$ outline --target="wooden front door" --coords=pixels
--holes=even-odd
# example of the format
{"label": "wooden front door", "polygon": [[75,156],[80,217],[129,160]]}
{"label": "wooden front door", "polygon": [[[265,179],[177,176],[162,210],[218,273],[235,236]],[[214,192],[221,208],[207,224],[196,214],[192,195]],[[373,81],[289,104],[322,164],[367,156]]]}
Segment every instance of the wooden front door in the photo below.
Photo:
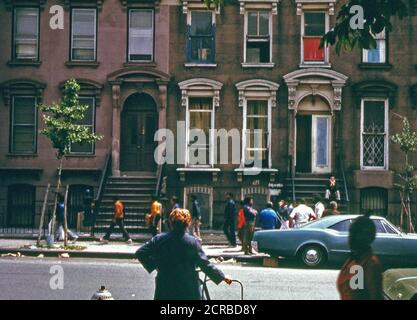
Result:
{"label": "wooden front door", "polygon": [[[134,101],[127,101],[122,116],[121,141],[121,171],[156,171],[156,164],[154,158],[154,152],[157,145],[154,140],[154,136],[157,129],[157,112],[153,110],[154,108],[154,102],[145,98],[143,99],[133,99]],[[142,94],[139,96],[147,96]],[[139,103],[135,105],[132,103]]]}

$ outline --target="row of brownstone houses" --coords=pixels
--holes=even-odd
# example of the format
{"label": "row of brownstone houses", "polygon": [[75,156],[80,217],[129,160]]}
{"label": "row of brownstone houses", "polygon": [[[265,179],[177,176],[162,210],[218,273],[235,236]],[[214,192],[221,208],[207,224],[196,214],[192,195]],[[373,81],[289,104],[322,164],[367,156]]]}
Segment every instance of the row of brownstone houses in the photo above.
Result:
{"label": "row of brownstone houses", "polygon": [[[408,15],[401,20],[395,18],[393,31],[376,34],[377,48],[368,50],[357,49],[336,56],[333,47],[319,49],[320,37],[334,25],[338,11],[346,0],[226,0],[222,8],[209,8],[200,0],[0,0],[0,228],[32,227],[38,223],[47,183],[56,181],[58,163],[50,142],[38,132],[44,123],[35,105],[60,100],[65,80],[75,78],[81,86],[80,101],[89,106],[82,124],[104,137],[94,144],[73,144],[64,166],[63,183],[70,186],[69,199],[73,225],[77,211],[81,211],[85,188],[91,188],[104,205],[113,194],[121,195],[134,216],[143,216],[147,209],[150,194],[162,190],[166,198],[175,194],[186,207],[191,194],[196,194],[201,204],[205,226],[217,228],[221,225],[224,194],[232,191],[238,199],[250,194],[259,208],[271,197],[308,198],[317,193],[322,194],[326,180],[331,173],[337,176],[342,194],[342,210],[354,213],[370,210],[395,220],[399,209],[398,191],[394,187],[396,172],[401,169],[403,157],[398,147],[390,142],[390,135],[402,130],[402,117],[408,117],[416,130],[417,84],[417,21],[412,0]],[[165,144],[167,152],[175,152],[175,163],[155,163],[154,152],[161,134],[156,130],[168,128],[175,138]],[[219,162],[225,147],[218,144],[215,129],[238,130],[238,158],[230,152]],[[196,140],[192,129],[198,129],[205,134],[204,139]],[[203,155],[203,160],[193,161],[195,154]],[[255,143],[256,132],[260,134],[259,143]],[[232,149],[232,139],[226,144]]]}

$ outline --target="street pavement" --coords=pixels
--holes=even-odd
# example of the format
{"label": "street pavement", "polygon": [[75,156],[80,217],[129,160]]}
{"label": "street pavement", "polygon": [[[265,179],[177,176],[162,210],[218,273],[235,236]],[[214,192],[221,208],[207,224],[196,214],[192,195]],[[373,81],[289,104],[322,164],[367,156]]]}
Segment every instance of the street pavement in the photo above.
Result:
{"label": "street pavement", "polygon": [[[65,259],[47,258],[42,259],[27,257],[20,258],[2,257],[0,261],[0,299],[46,299],[81,300],[90,299],[93,294],[101,285],[105,285],[111,292],[115,299],[132,300],[148,300],[153,298],[155,272],[150,276],[139,263],[133,260],[80,259],[76,258]],[[312,270],[292,268],[264,268],[252,265],[228,262],[217,264],[227,275],[244,283],[244,299],[257,300],[261,299],[270,300],[291,299],[309,300],[324,299],[328,300],[339,299],[335,284],[338,272],[337,270]],[[209,283],[209,288],[212,299],[227,300],[240,299],[240,289],[237,284],[227,285],[223,283],[218,286]],[[53,290],[50,286],[51,277],[57,275],[49,272],[54,268],[61,267],[64,273],[63,283],[65,288]]]}

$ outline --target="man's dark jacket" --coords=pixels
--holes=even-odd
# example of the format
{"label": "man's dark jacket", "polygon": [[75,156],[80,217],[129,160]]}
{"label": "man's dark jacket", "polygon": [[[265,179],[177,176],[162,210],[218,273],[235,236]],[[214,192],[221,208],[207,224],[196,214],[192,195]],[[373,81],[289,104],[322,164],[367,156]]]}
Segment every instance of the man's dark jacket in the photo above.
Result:
{"label": "man's dark jacket", "polygon": [[154,300],[200,300],[201,296],[197,267],[207,274],[212,281],[218,284],[225,278],[224,273],[211,264],[202,249],[200,242],[194,237],[189,234],[171,232],[158,235],[154,237],[144,245],[136,251],[136,256],[149,273],[157,269],[156,286]]}

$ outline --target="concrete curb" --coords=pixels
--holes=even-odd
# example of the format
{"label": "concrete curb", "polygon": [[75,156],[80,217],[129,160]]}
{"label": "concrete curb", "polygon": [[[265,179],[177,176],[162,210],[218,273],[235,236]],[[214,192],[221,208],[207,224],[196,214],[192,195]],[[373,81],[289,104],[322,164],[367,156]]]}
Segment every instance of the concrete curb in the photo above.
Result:
{"label": "concrete curb", "polygon": [[[53,257],[57,258],[60,255],[66,253],[72,258],[84,258],[117,259],[137,259],[133,253],[113,252],[99,252],[91,251],[69,250],[58,249],[54,250],[37,249],[13,248],[0,248],[0,255],[9,253],[14,254],[20,253],[21,255],[31,257],[36,257],[41,254],[45,257]],[[224,261],[234,259],[238,262],[257,263],[262,263],[265,256],[262,255],[258,256],[230,255],[212,255],[208,254],[207,256],[209,259],[222,257]],[[67,259],[66,257],[61,259]]]}

